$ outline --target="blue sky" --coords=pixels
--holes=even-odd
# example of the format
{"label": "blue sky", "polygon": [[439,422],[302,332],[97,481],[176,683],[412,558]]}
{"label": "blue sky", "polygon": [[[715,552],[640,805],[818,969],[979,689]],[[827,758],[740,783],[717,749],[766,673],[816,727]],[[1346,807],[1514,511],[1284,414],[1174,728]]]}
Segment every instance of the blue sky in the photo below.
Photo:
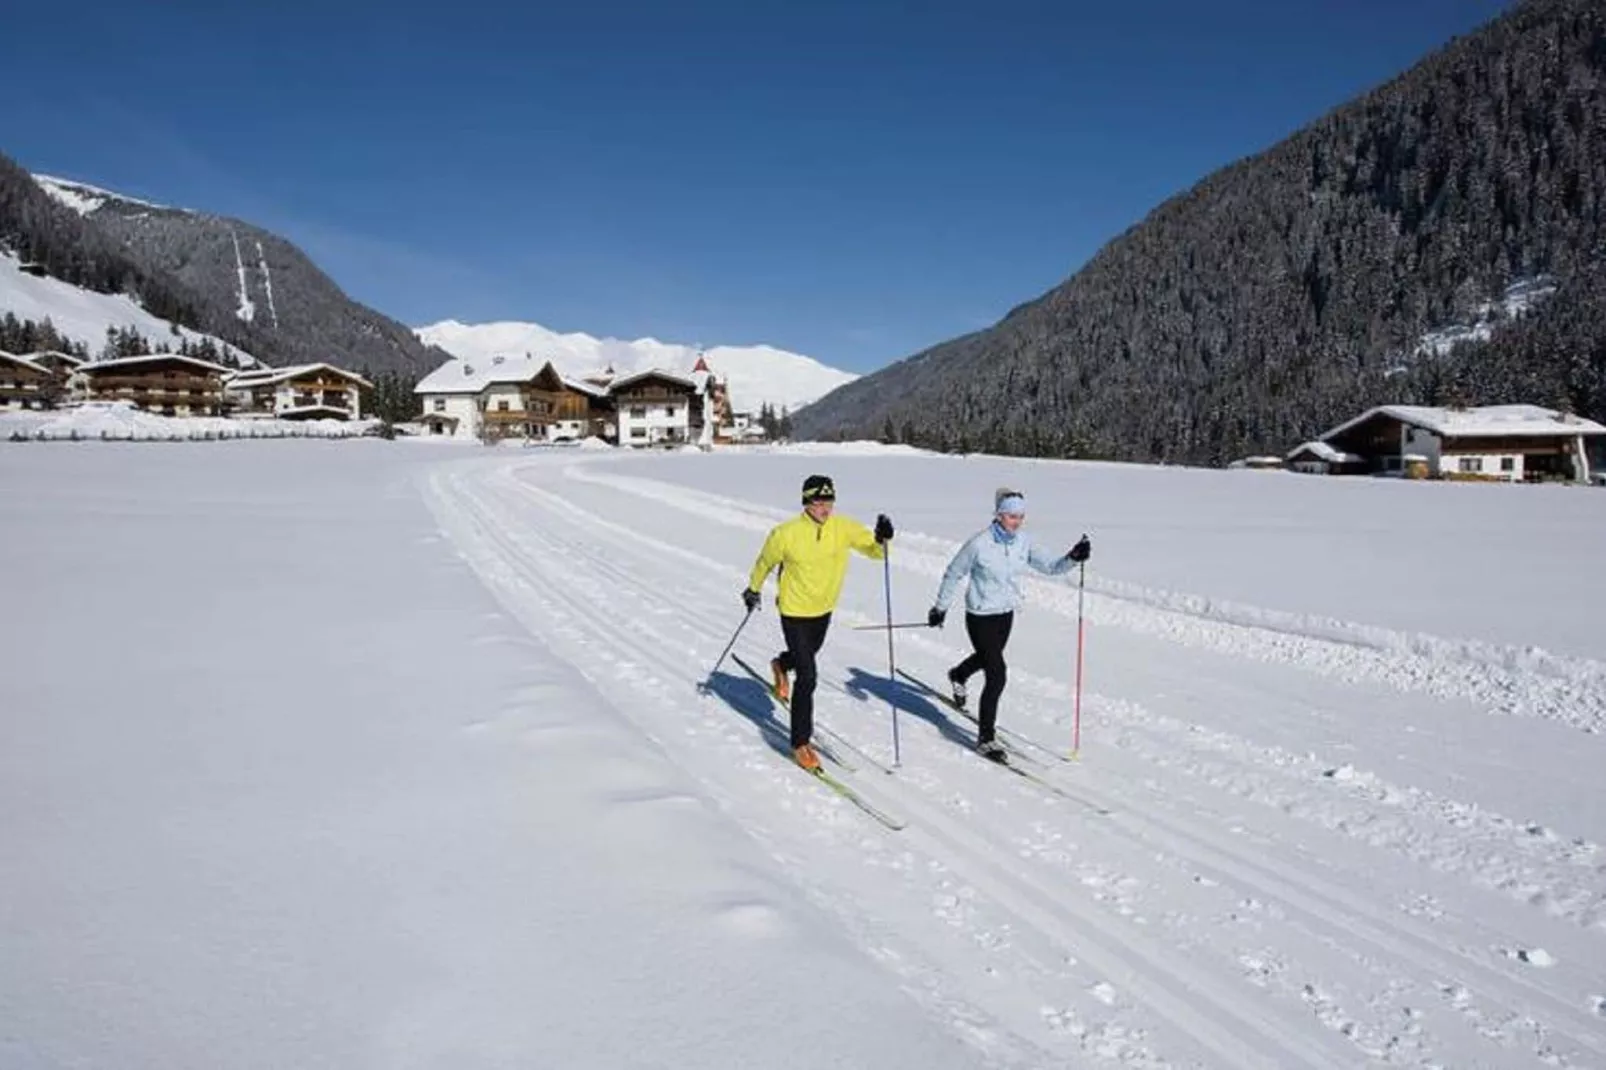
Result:
{"label": "blue sky", "polygon": [[23,5],[6,15],[8,38],[26,43],[27,71],[13,70],[0,123],[0,149],[26,166],[159,201],[241,217],[295,240],[353,296],[402,321],[531,319],[558,330],[714,344],[770,343],[862,372],[989,323],[1068,276],[1106,241],[1215,168],[1260,150],[1506,8],[1495,0],[1144,0],[1124,2],[732,0],[562,5],[311,3],[225,5],[178,0],[151,12],[96,0]]}

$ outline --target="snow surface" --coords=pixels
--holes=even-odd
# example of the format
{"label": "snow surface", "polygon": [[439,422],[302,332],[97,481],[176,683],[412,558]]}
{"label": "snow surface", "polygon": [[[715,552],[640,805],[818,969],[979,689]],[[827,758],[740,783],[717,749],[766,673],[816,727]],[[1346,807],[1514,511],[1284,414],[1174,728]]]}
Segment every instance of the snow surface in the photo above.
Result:
{"label": "snow surface", "polygon": [[248,294],[246,270],[236,234],[231,230],[231,237],[236,258],[237,270],[237,286],[238,304],[235,314],[237,318],[244,322],[254,322],[256,308]]}
{"label": "snow surface", "polygon": [[[667,343],[649,338],[627,341],[610,338],[599,339],[583,333],[560,334],[534,323],[512,322],[469,324],[448,320],[415,329],[419,338],[479,366],[497,355],[512,358],[530,353],[540,365],[549,359],[564,376],[580,377],[612,366],[619,377],[654,368],[689,376],[700,352],[695,346]],[[764,403],[795,410],[859,376],[827,366],[811,358],[765,345],[749,346],[716,346],[700,351],[715,373],[727,379],[734,411],[757,413]]]}
{"label": "snow surface", "polygon": [[133,197],[79,181],[41,174],[33,174],[34,181],[52,198],[81,215],[88,215],[111,200],[160,210],[174,211],[167,206]]}
{"label": "snow surface", "polygon": [[[1606,495],[1590,488],[1437,483],[927,455],[860,444],[697,453],[478,451],[374,442],[0,448],[1,540],[23,562],[0,642],[17,668],[0,676],[0,843],[17,876],[0,883],[0,1065],[1326,1067],[1606,1066],[1606,802],[1599,771],[1606,756],[1606,570],[1598,566]],[[971,755],[972,726],[886,670],[884,588],[897,621],[922,620],[949,553],[985,519],[1001,484],[1025,490],[1031,530],[1053,547],[1092,535],[1081,756],[1068,763],[1078,594],[1074,581],[1033,579],[1012,640],[1001,724],[1059,795]],[[742,617],[738,594],[766,529],[796,511],[797,486],[813,471],[834,476],[843,513],[897,521],[889,568],[855,561],[821,661],[820,739],[858,769],[842,776],[909,824],[886,831],[790,766],[772,737],[780,710],[732,661],[708,674]],[[965,650],[962,624],[896,632],[897,665],[934,683]],[[770,589],[735,650],[760,667],[780,642]],[[175,545],[203,590],[153,563]],[[894,703],[902,762],[891,767]]]}
{"label": "snow surface", "polygon": [[211,1068],[851,1067],[979,1068],[976,1048],[931,1021],[823,903],[811,900],[770,845],[757,840],[623,711],[500,609],[437,529],[414,484],[419,462],[457,454],[371,442],[0,450],[0,545],[31,564],[9,580],[0,693],[0,1067]]}
{"label": "snow surface", "polygon": [[180,326],[175,336],[173,323],[148,312],[126,294],[103,294],[83,289],[52,277],[38,277],[22,271],[20,261],[9,253],[0,252],[0,314],[12,311],[19,319],[40,322],[49,319],[58,332],[70,340],[86,344],[93,357],[104,347],[108,328],[133,328],[153,344],[168,342],[176,348],[181,336],[194,344],[208,338],[224,352],[234,354],[244,366],[258,363],[255,357],[219,339]]}

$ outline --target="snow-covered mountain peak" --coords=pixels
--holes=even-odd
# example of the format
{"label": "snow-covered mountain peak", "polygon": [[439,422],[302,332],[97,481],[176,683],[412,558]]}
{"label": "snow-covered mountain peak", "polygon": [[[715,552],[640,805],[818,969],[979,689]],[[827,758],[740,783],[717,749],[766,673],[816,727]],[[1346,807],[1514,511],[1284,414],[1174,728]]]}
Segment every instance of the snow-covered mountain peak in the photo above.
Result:
{"label": "snow-covered mountain peak", "polygon": [[701,347],[645,337],[632,340],[600,338],[581,332],[561,333],[535,323],[509,320],[470,325],[450,318],[415,330],[421,340],[466,360],[486,360],[496,356],[530,355],[549,360],[563,375],[580,376],[610,367],[621,376],[655,367],[674,372],[690,373],[700,354],[716,374],[726,379],[736,411],[756,411],[764,404],[795,410],[858,377],[805,356],[765,344]]}
{"label": "snow-covered mountain peak", "polygon": [[88,183],[42,174],[34,174],[33,178],[43,190],[59,203],[82,215],[88,215],[109,203],[116,202],[161,211],[185,211],[98,187]]}

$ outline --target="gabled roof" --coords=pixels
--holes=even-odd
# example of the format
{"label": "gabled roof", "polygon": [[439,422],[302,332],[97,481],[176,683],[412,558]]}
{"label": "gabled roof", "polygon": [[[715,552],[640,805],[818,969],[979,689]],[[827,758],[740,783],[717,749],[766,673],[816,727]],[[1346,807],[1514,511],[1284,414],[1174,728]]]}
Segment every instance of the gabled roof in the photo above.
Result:
{"label": "gabled roof", "polygon": [[35,361],[48,357],[56,358],[74,365],[82,365],[88,362],[84,359],[58,350],[36,351],[22,355],[27,359]]}
{"label": "gabled roof", "polygon": [[172,353],[158,353],[90,362],[83,365],[78,371],[88,374],[95,374],[105,370],[125,370],[147,364],[162,362],[176,362],[186,364],[201,370],[226,374],[234,369],[197,358]]}
{"label": "gabled roof", "polygon": [[27,368],[43,375],[50,376],[51,372],[47,367],[43,366],[28,358],[0,350],[0,360]]}
{"label": "gabled roof", "polygon": [[1378,406],[1320,435],[1321,440],[1330,439],[1380,415],[1443,437],[1472,438],[1574,435],[1606,435],[1606,427],[1594,421],[1534,405],[1516,404],[1462,409],[1399,405]]}
{"label": "gabled roof", "polygon": [[324,362],[317,362],[308,364],[244,371],[232,377],[228,385],[232,388],[242,388],[266,385],[297,377],[321,370],[330,372],[339,377],[350,380],[362,386],[371,388],[372,384],[357,374]]}
{"label": "gabled roof", "polygon": [[1284,459],[1290,461],[1302,453],[1310,453],[1324,461],[1337,464],[1348,463],[1362,463],[1365,459],[1358,455],[1339,450],[1327,442],[1319,440],[1304,443],[1287,453]]}
{"label": "gabled roof", "polygon": [[691,390],[698,390],[698,383],[692,379],[656,368],[653,368],[634,373],[614,380],[608,387],[610,393],[617,392],[621,389],[633,383],[651,378],[661,379],[682,385]]}

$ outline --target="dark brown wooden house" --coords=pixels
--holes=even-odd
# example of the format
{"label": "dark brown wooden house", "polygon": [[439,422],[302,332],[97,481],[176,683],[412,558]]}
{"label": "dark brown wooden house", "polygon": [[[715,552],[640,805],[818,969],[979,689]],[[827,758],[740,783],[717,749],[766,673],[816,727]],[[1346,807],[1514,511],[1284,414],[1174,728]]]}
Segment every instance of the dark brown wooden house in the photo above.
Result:
{"label": "dark brown wooden house", "polygon": [[155,354],[88,363],[78,369],[74,377],[81,385],[81,392],[86,399],[103,401],[128,400],[144,411],[171,416],[219,415],[225,405],[224,378],[232,369],[196,358],[173,354]]}
{"label": "dark brown wooden house", "polygon": [[487,384],[479,393],[478,402],[482,439],[491,440],[513,437],[551,441],[560,438],[580,439],[591,425],[593,404],[597,397],[592,391],[564,379],[548,361],[531,378],[521,381],[498,381]]}
{"label": "dark brown wooden house", "polygon": [[0,351],[0,410],[53,408],[63,392],[65,380],[47,367],[29,358]]}

